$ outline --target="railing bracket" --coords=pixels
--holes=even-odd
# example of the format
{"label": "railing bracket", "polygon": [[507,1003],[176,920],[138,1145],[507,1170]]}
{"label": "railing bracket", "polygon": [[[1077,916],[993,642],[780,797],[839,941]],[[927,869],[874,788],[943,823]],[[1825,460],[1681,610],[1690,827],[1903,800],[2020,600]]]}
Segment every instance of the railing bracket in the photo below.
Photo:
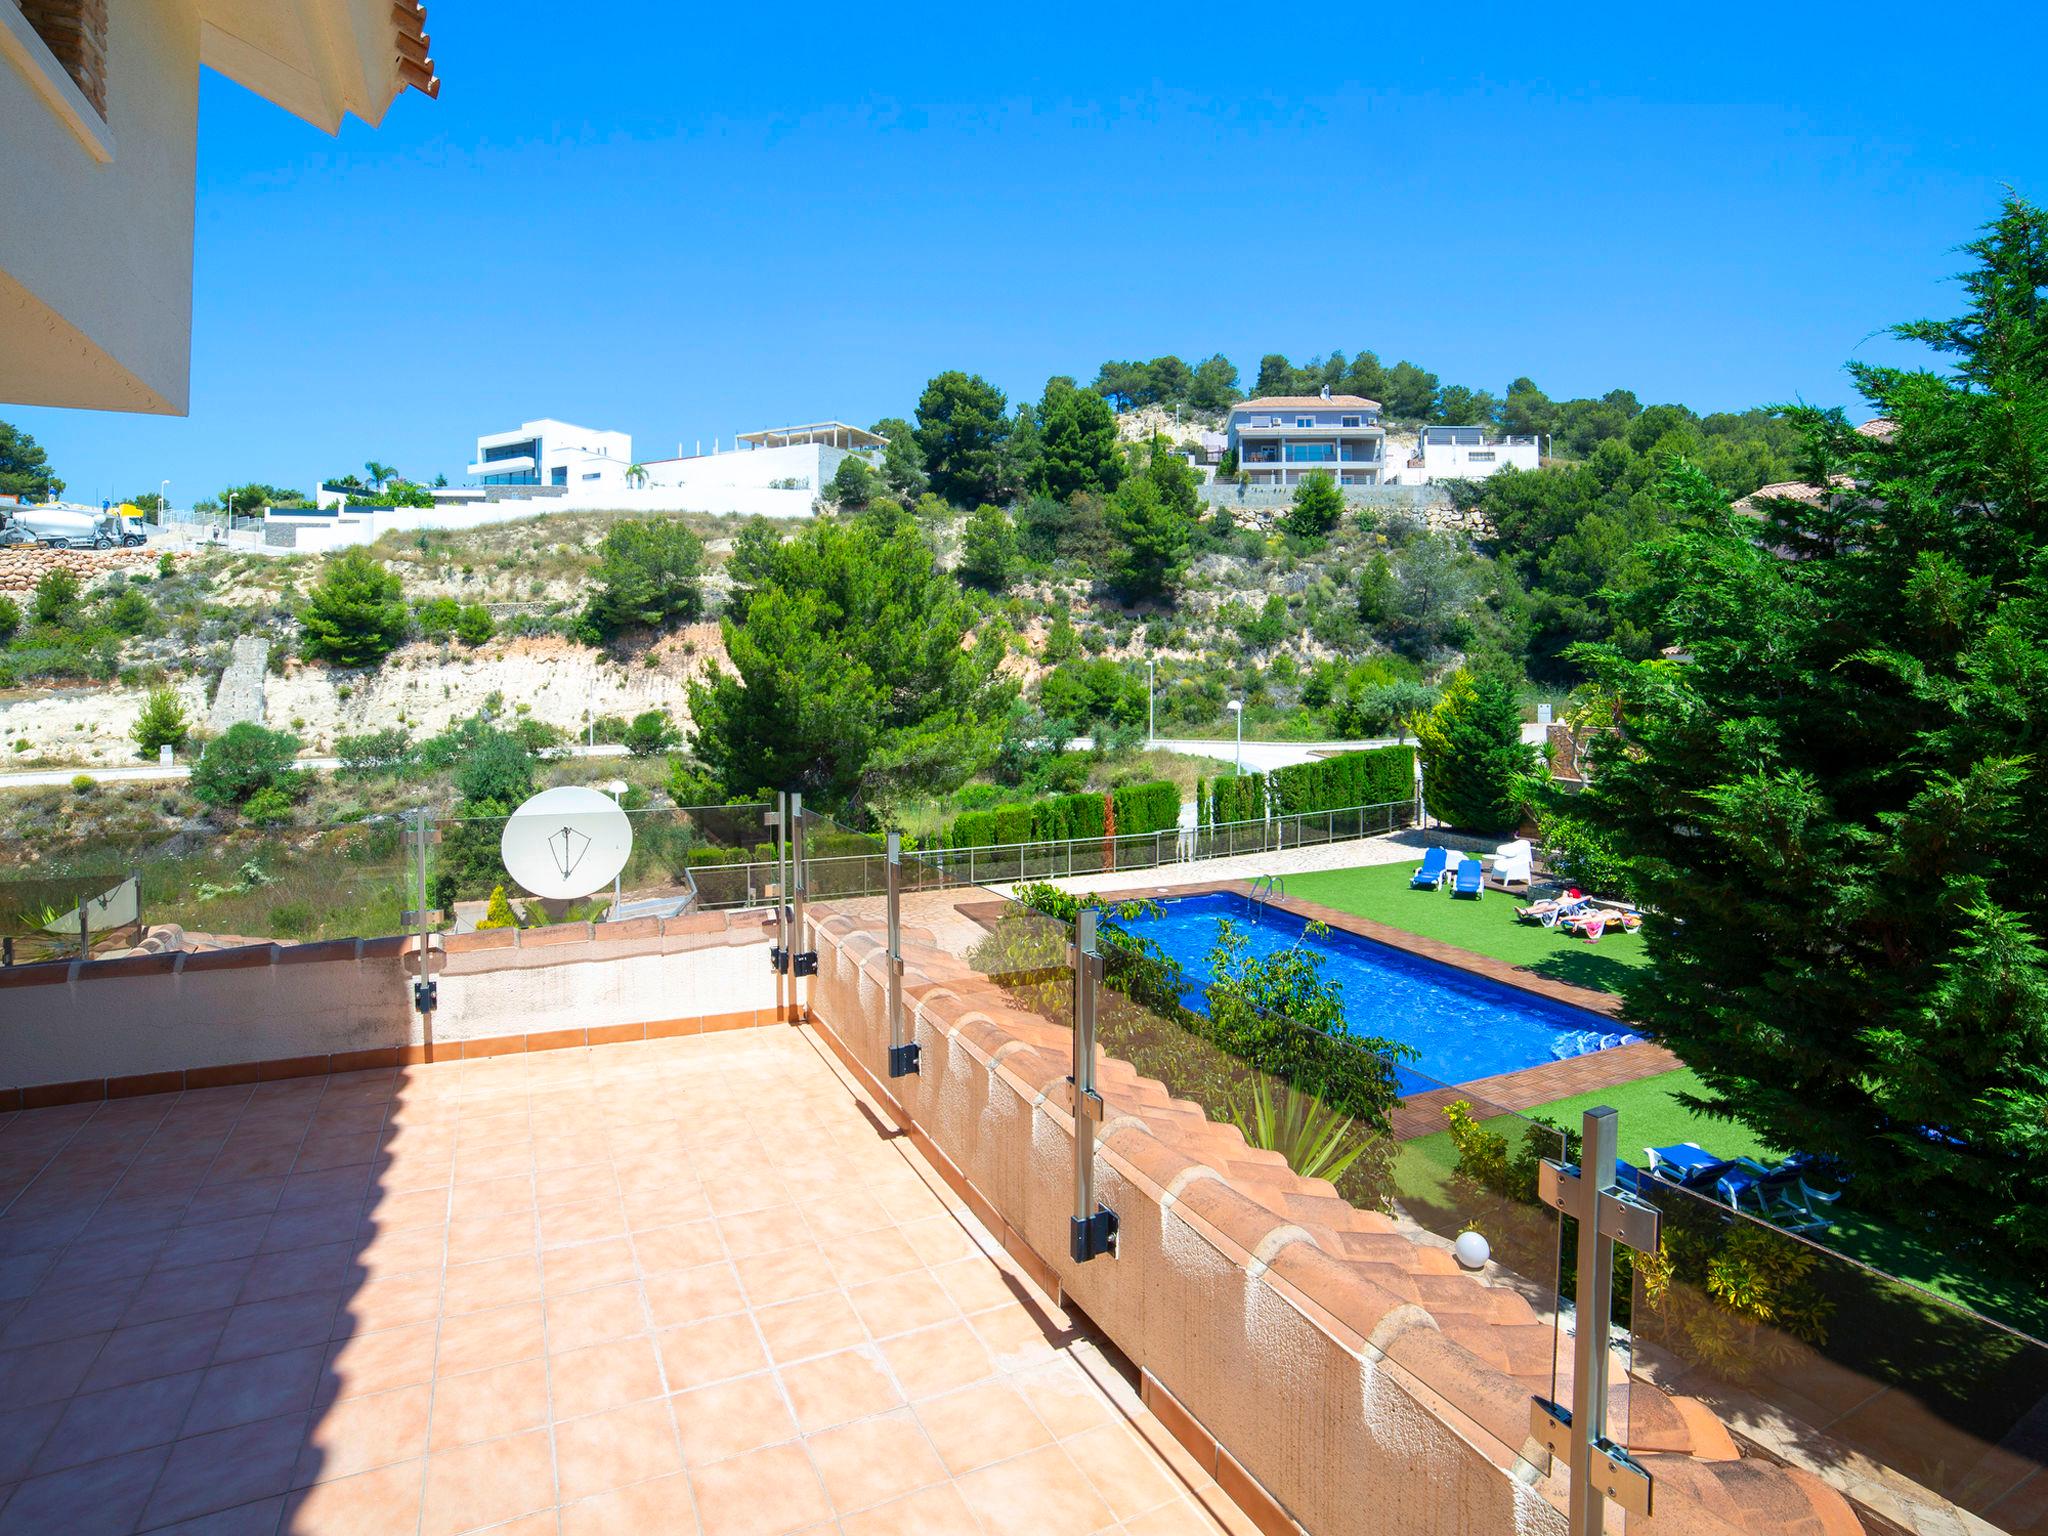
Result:
{"label": "railing bracket", "polygon": [[888,1050],[888,1074],[892,1079],[920,1073],[920,1047],[915,1041],[904,1044],[890,1046]]}
{"label": "railing bracket", "polygon": [[1119,1220],[1113,1210],[1100,1206],[1088,1218],[1070,1217],[1070,1256],[1075,1263],[1083,1263],[1095,1257],[1115,1254]]}
{"label": "railing bracket", "polygon": [[[1605,1497],[1629,1513],[1649,1518],[1653,1512],[1654,1478],[1627,1450],[1603,1435],[1593,1442],[1593,1471]],[[1572,1411],[1539,1397],[1531,1403],[1531,1436],[1552,1455],[1570,1462]]]}
{"label": "railing bracket", "polygon": [[818,957],[816,951],[802,951],[788,956],[792,974],[797,977],[811,977],[817,975]]}
{"label": "railing bracket", "polygon": [[769,956],[772,971],[778,974],[788,974],[790,957],[786,949],[778,945],[774,945],[770,947]]}
{"label": "railing bracket", "polygon": [[414,1007],[416,1011],[423,1014],[434,1012],[438,1005],[438,983],[431,979],[414,981],[413,988]]}

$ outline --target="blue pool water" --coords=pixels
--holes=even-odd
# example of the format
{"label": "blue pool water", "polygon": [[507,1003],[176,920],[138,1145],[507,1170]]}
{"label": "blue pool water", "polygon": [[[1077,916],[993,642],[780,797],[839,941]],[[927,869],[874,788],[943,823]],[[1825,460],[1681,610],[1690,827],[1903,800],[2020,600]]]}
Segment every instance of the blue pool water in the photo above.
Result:
{"label": "blue pool water", "polygon": [[1163,900],[1161,915],[1137,918],[1121,925],[1153,942],[1182,966],[1191,985],[1183,1001],[1201,1009],[1220,919],[1229,918],[1245,936],[1249,951],[1264,958],[1301,942],[1322,951],[1324,977],[1339,988],[1346,1019],[1353,1033],[1403,1042],[1418,1052],[1401,1074],[1406,1091],[1417,1091],[1436,1083],[1462,1083],[1640,1040],[1611,1020],[1335,929],[1318,938],[1305,937],[1305,920],[1230,892]]}

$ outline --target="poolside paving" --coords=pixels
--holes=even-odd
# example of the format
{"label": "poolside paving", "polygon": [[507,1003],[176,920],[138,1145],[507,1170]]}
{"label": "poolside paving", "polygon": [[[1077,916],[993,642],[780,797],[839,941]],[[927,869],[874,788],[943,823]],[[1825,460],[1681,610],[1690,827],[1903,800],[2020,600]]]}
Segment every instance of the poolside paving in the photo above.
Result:
{"label": "poolside paving", "polygon": [[888,1135],[805,1029],[765,1029],[483,1058],[15,1113],[0,1129],[0,1536],[18,1532],[513,1533],[768,1536],[813,1529],[850,1536],[1252,1535],[1250,1523],[1167,1434],[1073,1321],[1031,1285],[902,1138]]}

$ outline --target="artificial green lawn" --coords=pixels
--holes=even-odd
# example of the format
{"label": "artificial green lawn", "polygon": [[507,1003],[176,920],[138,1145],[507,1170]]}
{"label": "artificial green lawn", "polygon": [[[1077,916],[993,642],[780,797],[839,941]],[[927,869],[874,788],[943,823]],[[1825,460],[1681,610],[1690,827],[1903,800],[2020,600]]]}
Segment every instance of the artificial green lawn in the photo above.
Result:
{"label": "artificial green lawn", "polygon": [[[1830,1209],[1831,1225],[1811,1235],[1822,1245],[1870,1267],[1901,1278],[1950,1301],[2039,1336],[2048,1335],[2048,1300],[2035,1288],[1956,1259],[1935,1243],[1909,1234],[1850,1207],[1846,1202]],[[1523,1112],[1524,1117],[1576,1128],[1585,1110],[1605,1103],[1619,1111],[1620,1156],[1640,1167],[1647,1164],[1644,1147],[1694,1142],[1719,1158],[1751,1157],[1770,1165],[1779,1154],[1742,1125],[1700,1115],[1677,1102],[1679,1093],[1701,1091],[1698,1077],[1683,1068],[1623,1085],[1559,1100]],[[1456,1210],[1457,1200],[1450,1184],[1456,1153],[1446,1130],[1402,1144],[1397,1158],[1395,1184],[1404,1202],[1440,1212]],[[1519,1147],[1523,1126],[1516,1118],[1500,1114],[1484,1122]]]}
{"label": "artificial green lawn", "polygon": [[1291,875],[1285,878],[1285,895],[1311,901],[1518,966],[1550,979],[1610,993],[1618,993],[1624,979],[1648,962],[1640,935],[1612,931],[1590,944],[1563,931],[1517,921],[1515,914],[1524,904],[1520,897],[1490,890],[1477,899],[1455,898],[1446,890],[1412,890],[1409,881],[1420,862],[1420,853],[1414,862]]}

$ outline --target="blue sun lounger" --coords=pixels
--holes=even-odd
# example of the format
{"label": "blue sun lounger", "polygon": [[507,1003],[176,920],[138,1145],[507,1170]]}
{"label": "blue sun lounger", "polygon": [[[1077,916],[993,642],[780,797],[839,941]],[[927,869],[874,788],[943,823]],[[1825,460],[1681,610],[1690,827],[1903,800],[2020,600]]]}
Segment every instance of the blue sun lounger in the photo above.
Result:
{"label": "blue sun lounger", "polygon": [[1431,846],[1426,850],[1424,860],[1411,879],[1411,888],[1424,889],[1440,889],[1447,870],[1447,850],[1440,846]]}
{"label": "blue sun lounger", "polygon": [[1453,897],[1469,897],[1479,899],[1483,891],[1484,870],[1480,860],[1468,857],[1460,862],[1456,870],[1452,890]]}

